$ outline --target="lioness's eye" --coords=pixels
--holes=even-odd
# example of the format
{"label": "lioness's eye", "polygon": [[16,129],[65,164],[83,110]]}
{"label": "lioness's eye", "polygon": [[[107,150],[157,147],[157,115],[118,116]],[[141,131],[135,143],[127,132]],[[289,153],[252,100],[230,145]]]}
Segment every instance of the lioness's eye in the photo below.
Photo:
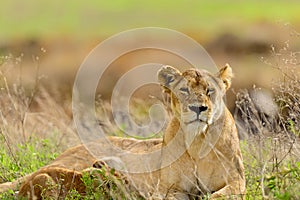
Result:
{"label": "lioness's eye", "polygon": [[207,95],[209,95],[215,92],[215,89],[213,88],[207,88],[207,92],[206,90]]}
{"label": "lioness's eye", "polygon": [[189,94],[189,92],[188,88],[182,87],[184,88],[180,88],[179,90],[185,93]]}

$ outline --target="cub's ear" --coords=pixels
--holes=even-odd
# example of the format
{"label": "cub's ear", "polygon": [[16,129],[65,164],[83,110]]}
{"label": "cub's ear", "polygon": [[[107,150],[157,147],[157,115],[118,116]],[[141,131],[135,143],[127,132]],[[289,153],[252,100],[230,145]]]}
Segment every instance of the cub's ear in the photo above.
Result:
{"label": "cub's ear", "polygon": [[180,71],[170,66],[166,65],[162,67],[161,67],[157,73],[158,81],[162,86],[169,88],[171,87],[173,82],[181,75]]}
{"label": "cub's ear", "polygon": [[225,67],[221,68],[218,73],[218,77],[222,80],[225,86],[225,88],[226,90],[230,88],[231,84],[231,79],[232,79],[234,75],[233,76],[232,68],[228,65],[230,64],[226,64]]}

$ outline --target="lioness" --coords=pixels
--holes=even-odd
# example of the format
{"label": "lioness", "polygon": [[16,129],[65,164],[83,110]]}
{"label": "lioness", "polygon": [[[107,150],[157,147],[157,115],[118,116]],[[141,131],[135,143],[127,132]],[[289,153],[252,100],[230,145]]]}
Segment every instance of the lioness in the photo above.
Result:
{"label": "lioness", "polygon": [[[225,197],[232,197],[232,195],[243,195],[245,191],[245,183],[244,170],[237,132],[233,117],[224,104],[223,97],[226,91],[231,86],[232,70],[228,64],[214,75],[204,70],[190,69],[182,73],[171,66],[163,66],[158,73],[158,81],[169,98],[170,106],[173,115],[164,134],[163,139],[140,140],[114,137],[108,139],[116,146],[127,151],[140,154],[157,150],[161,151],[161,166],[159,170],[136,174],[132,173],[118,172],[127,179],[133,190],[137,191],[146,198],[153,199],[184,199],[211,194],[211,198]],[[17,184],[21,184],[19,196],[41,199],[41,190],[46,187],[46,194],[52,197],[62,197],[68,190],[75,189],[83,195],[85,188],[80,177],[83,171],[92,170],[95,164],[104,162],[98,161],[81,145],[67,150],[49,165],[44,167],[32,174],[11,183],[0,184],[0,192],[9,189],[17,190]],[[62,173],[64,178],[60,183],[65,192],[59,192],[57,188],[47,189],[49,184],[57,184]],[[106,147],[102,141],[89,143],[89,147],[100,150]],[[132,165],[139,165],[139,163],[132,163]]]}

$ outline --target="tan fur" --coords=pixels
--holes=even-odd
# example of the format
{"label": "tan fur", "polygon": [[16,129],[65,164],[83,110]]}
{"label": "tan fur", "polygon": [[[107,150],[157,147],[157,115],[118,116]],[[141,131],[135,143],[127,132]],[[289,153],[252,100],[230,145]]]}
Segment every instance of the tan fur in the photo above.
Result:
{"label": "tan fur", "polygon": [[[143,141],[131,139],[113,137],[109,138],[114,145],[134,153],[145,153],[161,149],[161,169],[153,172],[138,174],[122,174],[128,178],[128,183],[145,197],[155,199],[188,199],[192,197],[210,194],[212,198],[227,197],[234,195],[243,195],[245,191],[245,182],[244,171],[237,133],[234,120],[225,105],[222,99],[226,91],[231,86],[232,70],[228,64],[217,73],[219,74],[213,75],[203,70],[191,69],[181,73],[173,67],[167,66],[162,67],[158,73],[158,79],[164,90],[170,98],[170,105],[173,116],[165,132],[163,140],[155,139]],[[84,195],[84,186],[80,180],[83,171],[89,169],[93,166],[97,168],[97,163],[101,162],[94,159],[82,144],[66,151],[52,163],[29,176],[18,181],[23,182],[19,192],[20,196],[40,197],[42,191],[32,186],[36,183],[43,189],[57,184],[60,176],[64,177],[62,184],[66,191],[74,188]],[[101,141],[89,143],[89,147],[101,150],[106,145]],[[57,196],[59,192],[51,187],[46,195],[51,196]],[[8,188],[16,189],[16,185],[11,184],[11,188],[7,183],[6,188],[0,184],[0,191]],[[167,163],[173,157],[177,158],[173,163]],[[132,163],[132,165],[139,165],[139,163]],[[170,149],[166,148],[171,145]]]}

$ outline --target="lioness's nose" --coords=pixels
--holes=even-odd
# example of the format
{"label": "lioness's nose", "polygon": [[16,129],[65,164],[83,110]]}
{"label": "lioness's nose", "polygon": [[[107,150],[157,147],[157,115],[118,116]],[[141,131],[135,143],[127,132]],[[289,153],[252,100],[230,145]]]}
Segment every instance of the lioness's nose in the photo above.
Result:
{"label": "lioness's nose", "polygon": [[189,106],[189,109],[193,111],[198,115],[200,115],[201,112],[206,111],[208,107],[206,106]]}

